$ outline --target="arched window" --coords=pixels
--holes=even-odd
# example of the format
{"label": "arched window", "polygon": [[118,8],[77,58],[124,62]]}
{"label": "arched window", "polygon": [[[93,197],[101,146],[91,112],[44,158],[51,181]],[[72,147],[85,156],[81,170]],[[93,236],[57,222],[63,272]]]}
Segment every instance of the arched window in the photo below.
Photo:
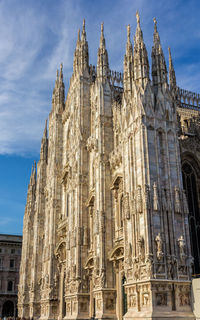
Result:
{"label": "arched window", "polygon": [[12,281],[8,281],[7,290],[8,291],[13,291],[13,282]]}
{"label": "arched window", "polygon": [[14,315],[14,306],[13,302],[8,300],[9,301],[6,301],[3,305],[2,313],[2,317],[13,317]]}
{"label": "arched window", "polygon": [[200,274],[200,221],[199,200],[198,193],[197,178],[195,170],[191,163],[187,162],[189,161],[184,161],[182,166],[183,182],[184,189],[186,190],[187,200],[188,198],[189,216],[189,224],[190,232],[191,248],[192,254],[194,258],[194,273],[195,275]]}
{"label": "arched window", "polygon": [[119,212],[119,227],[122,228],[123,228],[123,195],[122,193],[120,197]]}
{"label": "arched window", "polygon": [[122,278],[122,314],[125,315],[127,311],[127,295],[125,291],[125,287],[126,279],[124,275]]}

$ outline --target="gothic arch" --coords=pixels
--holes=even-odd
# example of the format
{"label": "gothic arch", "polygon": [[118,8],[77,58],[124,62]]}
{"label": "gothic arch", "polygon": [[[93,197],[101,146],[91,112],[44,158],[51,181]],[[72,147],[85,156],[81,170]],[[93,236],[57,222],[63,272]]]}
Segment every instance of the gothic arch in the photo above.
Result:
{"label": "gothic arch", "polygon": [[66,242],[62,240],[58,243],[58,244],[55,250],[55,255],[59,262],[59,263],[63,263],[66,259]]}
{"label": "gothic arch", "polygon": [[111,251],[109,259],[111,261],[117,260],[124,259],[124,247],[121,245],[117,245],[119,246],[113,247],[115,248]]}
{"label": "gothic arch", "polygon": [[192,154],[187,152],[182,155],[182,167],[183,185],[187,195],[189,211],[189,217],[188,215],[190,232],[191,248],[192,254],[194,258],[194,269],[193,271],[195,275],[200,275],[200,199],[199,195],[200,189],[200,166],[196,157]]}
{"label": "gothic arch", "polygon": [[85,269],[93,269],[94,267],[94,260],[93,256],[89,256],[85,264]]}
{"label": "gothic arch", "polygon": [[2,317],[13,317],[14,315],[14,305],[13,301],[9,300],[7,300],[3,305],[2,313]]}

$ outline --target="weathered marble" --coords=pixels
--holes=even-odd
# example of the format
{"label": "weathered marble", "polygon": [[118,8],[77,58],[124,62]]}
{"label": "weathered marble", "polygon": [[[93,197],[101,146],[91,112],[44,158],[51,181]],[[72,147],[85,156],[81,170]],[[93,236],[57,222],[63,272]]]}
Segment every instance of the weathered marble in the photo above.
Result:
{"label": "weathered marble", "polygon": [[[181,101],[183,92],[177,87],[175,73],[170,52],[169,74],[170,86],[168,82],[167,69],[155,19],[152,55],[152,80],[150,80],[148,57],[140,24],[139,14],[137,12],[137,26],[133,49],[130,36],[130,25],[127,29],[128,33],[123,74],[110,71],[102,23],[100,41],[96,68],[89,65],[88,47],[84,21],[81,37],[79,32],[74,56],[73,71],[67,96],[65,101],[62,65],[57,77],[52,99],[52,109],[49,116],[49,132],[47,136],[47,124],[42,139],[40,160],[31,175],[24,218],[23,244],[18,303],[20,317],[38,317],[42,319],[88,319],[92,317],[108,319],[195,319],[191,307],[191,285],[192,259],[188,221],[188,203],[183,187],[181,168],[181,157],[189,154],[185,153],[192,138],[184,133],[184,119],[191,118],[191,122],[200,123],[193,118],[200,114],[194,102],[189,109]],[[199,148],[199,136],[195,135],[196,148]]]}

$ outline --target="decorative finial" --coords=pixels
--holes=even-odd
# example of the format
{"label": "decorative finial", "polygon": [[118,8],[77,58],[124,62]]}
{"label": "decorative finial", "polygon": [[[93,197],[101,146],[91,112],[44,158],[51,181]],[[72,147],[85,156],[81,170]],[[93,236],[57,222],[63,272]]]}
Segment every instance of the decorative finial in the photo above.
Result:
{"label": "decorative finial", "polygon": [[78,29],[78,41],[80,41],[80,29]]}
{"label": "decorative finial", "polygon": [[62,73],[63,69],[63,63],[61,63],[60,66],[60,73]]}
{"label": "decorative finial", "polygon": [[104,23],[102,21],[101,26],[101,34],[103,37],[104,31]]}
{"label": "decorative finial", "polygon": [[57,68],[56,76],[56,80],[60,79],[59,78],[59,72]]}
{"label": "decorative finial", "polygon": [[153,18],[154,26],[154,31],[157,32],[157,21],[155,17]]}
{"label": "decorative finial", "polygon": [[169,59],[169,66],[171,69],[172,65],[172,60],[171,51],[170,47],[168,47]]}
{"label": "decorative finial", "polygon": [[127,27],[127,37],[130,41],[130,23]]}
{"label": "decorative finial", "polygon": [[85,19],[83,19],[83,26],[82,30],[81,41],[86,41],[86,37],[85,24]]}
{"label": "decorative finial", "polygon": [[170,47],[168,47],[168,51],[170,59],[171,59],[171,51]]}
{"label": "decorative finial", "polygon": [[136,13],[136,18],[138,26],[140,23],[140,18],[138,10]]}

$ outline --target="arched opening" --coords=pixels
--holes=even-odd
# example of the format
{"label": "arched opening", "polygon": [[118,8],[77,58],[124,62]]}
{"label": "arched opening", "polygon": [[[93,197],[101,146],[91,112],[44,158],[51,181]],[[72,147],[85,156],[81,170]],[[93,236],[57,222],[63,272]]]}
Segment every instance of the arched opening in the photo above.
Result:
{"label": "arched opening", "polygon": [[13,282],[12,281],[8,281],[7,287],[7,291],[13,291]]}
{"label": "arched opening", "polygon": [[187,195],[189,211],[189,222],[190,234],[191,248],[192,254],[194,258],[194,267],[193,271],[194,275],[199,275],[200,277],[200,222],[199,199],[198,190],[197,177],[197,173],[195,169],[191,162],[188,161],[184,161],[182,165],[183,185]]}
{"label": "arched opening", "polygon": [[124,247],[121,245],[119,245],[114,248],[110,254],[110,260],[111,262],[112,260],[115,271],[116,279],[116,312],[117,318],[118,320],[122,320],[124,315],[127,311],[127,296],[125,290],[126,279],[124,275],[124,269],[123,265],[124,261]]}
{"label": "arched opening", "polygon": [[2,317],[13,317],[14,315],[14,303],[11,301],[10,300],[6,301],[3,305],[2,313]]}
{"label": "arched opening", "polygon": [[122,315],[124,316],[127,312],[127,295],[125,291],[125,287],[126,279],[124,275],[122,277],[122,283],[121,281],[122,285]]}

